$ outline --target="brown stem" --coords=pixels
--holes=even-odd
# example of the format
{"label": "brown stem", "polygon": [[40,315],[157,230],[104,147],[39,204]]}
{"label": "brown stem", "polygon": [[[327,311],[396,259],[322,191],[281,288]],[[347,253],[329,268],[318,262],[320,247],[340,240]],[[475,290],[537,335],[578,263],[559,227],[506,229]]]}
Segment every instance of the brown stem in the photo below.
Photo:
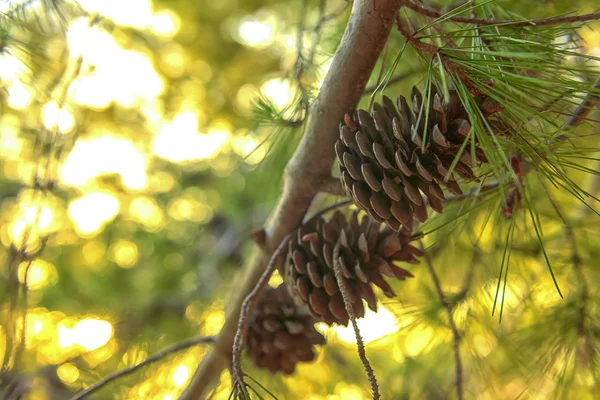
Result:
{"label": "brown stem", "polygon": [[[553,25],[567,23],[592,21],[600,19],[600,11],[588,14],[563,17],[555,17],[549,18],[528,20],[524,21],[520,20],[505,20],[487,19],[456,16],[448,17],[447,19],[454,22],[465,23],[469,23],[479,25],[499,25],[512,27],[543,26]],[[443,18],[444,14],[438,11],[430,9],[420,5],[416,4],[409,0],[403,0],[402,5],[422,15],[434,18]]]}
{"label": "brown stem", "polygon": [[350,19],[340,45],[335,55],[318,97],[312,105],[304,136],[285,170],[282,194],[265,227],[266,239],[263,251],[256,251],[233,286],[232,295],[226,308],[226,320],[213,348],[204,358],[195,373],[190,384],[179,399],[183,400],[201,399],[206,390],[224,369],[230,356],[242,302],[255,285],[265,268],[272,253],[285,237],[299,226],[323,181],[329,178],[335,155],[334,145],[338,137],[338,125],[345,113],[356,107],[381,51],[388,37],[401,4],[396,0],[363,0],[354,2]]}
{"label": "brown stem", "polygon": [[[357,350],[366,372],[371,385],[373,399],[376,400],[380,399],[379,387],[373,370],[367,358],[365,348],[356,320],[352,303],[349,296],[349,291],[342,273],[339,260],[339,254],[341,245],[341,241],[339,239],[333,250],[333,264],[335,277],[343,299],[344,305],[352,325],[357,343]],[[358,301],[362,301],[360,298]]]}
{"label": "brown stem", "polygon": [[176,344],[154,354],[143,361],[133,366],[125,368],[121,370],[109,375],[93,385],[71,397],[70,400],[80,400],[85,398],[95,392],[101,389],[108,384],[117,379],[130,374],[141,368],[164,358],[174,353],[200,344],[211,343],[216,339],[212,336],[205,336],[203,337],[197,337],[186,340]]}
{"label": "brown stem", "polygon": [[408,42],[410,44],[417,50],[421,52],[430,54],[433,56],[437,55],[443,66],[446,71],[452,74],[456,74],[469,90],[470,92],[474,94],[478,92],[478,90],[462,67],[458,65],[449,57],[441,51],[441,49],[434,45],[424,42],[418,38],[407,28],[403,25],[399,17],[397,19],[397,28]]}
{"label": "brown stem", "polygon": [[243,379],[244,375],[241,364],[241,357],[244,341],[247,335],[249,319],[248,318],[258,299],[258,297],[267,284],[277,265],[280,258],[284,253],[287,248],[290,236],[287,236],[280,244],[272,256],[267,267],[256,284],[253,289],[244,300],[242,304],[238,324],[233,343],[232,360],[232,368],[234,388],[243,388],[245,384]]}
{"label": "brown stem", "polygon": [[451,330],[453,334],[455,363],[456,385],[457,397],[459,400],[463,400],[464,396],[463,385],[463,374],[462,361],[460,351],[460,341],[461,339],[460,334],[453,318],[452,306],[448,301],[443,290],[438,276],[435,270],[431,259],[421,240],[420,243],[420,247],[423,253],[427,268],[432,278],[440,302],[446,311],[448,317]]}

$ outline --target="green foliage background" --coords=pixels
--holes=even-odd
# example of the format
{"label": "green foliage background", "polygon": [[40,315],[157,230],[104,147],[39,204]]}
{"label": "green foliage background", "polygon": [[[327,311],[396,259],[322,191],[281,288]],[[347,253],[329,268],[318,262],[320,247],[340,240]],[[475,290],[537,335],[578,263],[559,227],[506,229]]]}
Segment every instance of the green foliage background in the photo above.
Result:
{"label": "green foliage background", "polygon": [[[0,382],[23,382],[27,399],[64,399],[110,373],[143,360],[148,355],[190,336],[216,334],[224,319],[222,308],[232,288],[232,279],[250,253],[249,232],[260,227],[277,198],[282,172],[302,133],[303,105],[314,97],[343,31],[350,9],[343,1],[278,2],[274,1],[142,1],[97,3],[41,2],[32,6],[8,2],[2,22],[2,48],[0,140],[1,256],[7,266],[0,271],[0,354],[9,353]],[[525,176],[526,199],[509,220],[501,216],[507,181],[488,194],[454,203],[421,227],[459,331],[466,398],[596,398],[600,396],[599,355],[600,331],[597,282],[600,274],[597,202],[584,194],[599,195],[596,110],[571,136],[578,136],[559,147],[560,156],[553,161],[565,169],[571,191],[581,193],[582,202],[562,186],[553,186],[541,167]],[[445,310],[423,262],[410,268],[416,278],[393,285],[399,297],[382,303],[391,316],[366,322],[390,333],[368,343],[367,350],[385,398],[455,398],[454,342]],[[272,377],[245,362],[246,372],[281,399],[370,399],[366,379],[348,331],[332,329],[325,331],[329,344],[319,350],[318,362],[300,366],[293,377]],[[127,105],[115,100],[100,108],[78,103],[73,87],[100,97],[101,87],[86,89],[79,79],[108,61],[119,86],[135,85],[127,61],[105,59],[99,41],[86,44],[99,49],[95,60],[87,50],[81,60],[71,53],[66,37],[78,17],[95,30],[107,32],[121,48],[142,54],[164,89],[154,96],[140,96]],[[187,384],[205,350],[200,347],[179,353],[103,389],[98,399],[175,399]],[[376,85],[378,72],[408,75],[384,88],[387,96],[408,95],[413,84],[423,89],[428,78],[427,63],[412,49],[405,50],[395,71],[391,71],[405,40],[395,31],[369,85]],[[160,142],[155,138],[183,112],[192,112],[191,136],[210,137],[211,132],[225,132],[225,140],[207,156],[180,161],[165,156],[153,143],[179,143],[174,137],[188,125],[174,126]],[[79,142],[105,135],[129,142],[136,151],[122,152],[117,141],[104,147],[92,141],[105,167],[78,184],[66,183],[61,169]],[[495,5],[534,19],[571,12],[593,12],[593,0],[515,2],[506,0]],[[89,203],[76,215],[73,202],[99,191],[118,201],[117,210],[91,232],[81,232],[81,221],[102,213],[107,202]],[[52,101],[68,110],[74,121],[63,133],[44,118],[45,107]],[[26,231],[27,254],[35,254],[28,291],[11,280],[11,269],[25,270],[28,262],[18,250]],[[85,320],[110,322],[110,336],[87,345],[68,335],[91,336],[102,324],[85,329]],[[139,154],[148,183],[134,189],[125,182],[128,169],[133,167]],[[147,21],[136,27],[145,12],[164,16],[177,27],[164,35]],[[589,42],[585,51],[600,51],[598,23],[576,29]],[[228,398],[231,388],[227,371],[214,391],[214,399]],[[560,109],[571,110],[586,93],[581,92],[558,99]],[[298,75],[298,17],[305,28],[302,35],[303,71]],[[581,88],[592,85],[600,64],[583,72]],[[18,355],[23,315],[27,315],[25,349]],[[85,158],[74,168],[84,174],[95,160]],[[31,96],[25,106],[16,105],[21,87]],[[15,75],[9,67],[12,59],[22,60],[25,66]],[[248,38],[266,30],[266,39],[250,45]],[[52,212],[51,222],[44,224],[43,204]],[[564,298],[557,291],[547,264],[550,264]],[[550,132],[560,121],[542,119]],[[315,208],[337,199],[322,196]],[[360,106],[368,108],[371,97],[366,93]],[[436,7],[447,10],[451,2],[437,2]],[[273,96],[264,82],[280,89]],[[545,31],[549,39],[562,32]],[[275,104],[282,93],[287,104]],[[69,75],[82,62],[80,73]],[[253,30],[246,38],[242,26]],[[324,15],[328,20],[315,30]],[[212,146],[199,140],[195,146]]]}

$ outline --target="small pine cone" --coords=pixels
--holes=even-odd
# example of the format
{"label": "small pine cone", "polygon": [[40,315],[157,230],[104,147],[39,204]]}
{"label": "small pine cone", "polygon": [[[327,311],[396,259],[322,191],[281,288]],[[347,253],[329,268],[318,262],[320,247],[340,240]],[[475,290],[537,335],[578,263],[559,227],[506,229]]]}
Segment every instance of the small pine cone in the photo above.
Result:
{"label": "small pine cone", "polygon": [[[358,110],[352,119],[348,114],[340,126],[340,138],[334,147],[340,164],[342,185],[357,205],[378,221],[385,222],[397,232],[403,224],[411,231],[415,216],[421,223],[427,219],[427,209],[421,193],[427,197],[430,206],[437,212],[442,212],[445,197],[441,185],[446,186],[451,193],[459,195],[463,192],[452,175],[447,182],[443,181],[471,128],[468,115],[455,90],[450,91],[450,100],[445,103],[440,95],[432,88],[428,109],[421,112],[423,97],[417,89],[413,87],[412,98],[414,115],[403,95],[398,98],[398,110],[389,98],[383,96],[383,106],[376,103],[372,117],[365,110]],[[464,179],[474,179],[471,145],[467,143],[453,171]],[[486,119],[501,109],[500,105],[488,97],[480,97],[476,99],[480,110]],[[488,161],[475,140],[475,157],[482,162]],[[487,121],[495,131],[501,125],[498,121]]]}
{"label": "small pine cone", "polygon": [[266,369],[273,373],[281,372],[292,375],[298,362],[309,362],[315,358],[314,346],[325,344],[325,339],[314,327],[315,320],[308,314],[304,308],[297,306],[286,290],[285,286],[282,285],[275,289],[270,288],[265,291],[260,302],[253,312],[249,326],[247,340],[247,352],[249,357],[258,367]]}
{"label": "small pine cone", "polygon": [[339,263],[356,318],[364,317],[365,310],[362,299],[366,300],[368,306],[372,311],[377,311],[377,300],[371,284],[380,288],[387,297],[394,297],[395,294],[389,284],[384,280],[383,275],[402,280],[408,277],[413,277],[411,273],[395,265],[393,261],[402,261],[410,263],[418,263],[416,256],[422,255],[420,250],[408,244],[413,238],[406,229],[396,233],[387,227],[381,228],[381,224],[364,214],[359,223],[358,210],[348,219],[338,210],[328,222],[320,218],[299,228],[295,239],[290,240],[285,276],[285,280],[289,290],[297,303],[307,305],[312,315],[330,325],[336,323],[347,326],[349,319],[335,275],[333,258],[335,246],[339,245]]}

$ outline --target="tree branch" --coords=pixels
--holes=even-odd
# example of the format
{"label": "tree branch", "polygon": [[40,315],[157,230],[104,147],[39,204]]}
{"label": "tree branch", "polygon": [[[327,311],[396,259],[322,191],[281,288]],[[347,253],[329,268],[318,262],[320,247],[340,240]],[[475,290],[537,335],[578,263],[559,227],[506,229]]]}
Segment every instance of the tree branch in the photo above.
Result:
{"label": "tree branch", "polygon": [[109,375],[100,381],[73,396],[70,400],[80,400],[101,389],[108,384],[117,379],[130,374],[141,368],[166,357],[174,353],[200,344],[211,343],[215,340],[215,336],[204,336],[189,339],[176,344],[154,354],[143,361],[133,366],[125,368],[121,370]]}
{"label": "tree branch", "polygon": [[313,104],[305,133],[295,153],[289,162],[284,174],[282,194],[265,227],[266,237],[263,251],[256,251],[233,287],[232,295],[226,308],[226,320],[213,348],[203,359],[190,384],[180,399],[187,400],[203,398],[203,394],[209,386],[222,372],[231,356],[231,351],[242,302],[256,284],[273,252],[287,235],[298,227],[323,181],[329,178],[332,164],[335,156],[334,145],[338,137],[338,125],[345,113],[356,107],[381,51],[388,37],[400,6],[399,0],[363,0],[354,2],[350,19],[340,45],[335,55],[318,97]]}
{"label": "tree branch", "polygon": [[[556,17],[540,19],[526,20],[505,20],[487,19],[467,17],[453,16],[446,18],[444,14],[436,10],[433,10],[420,5],[416,4],[409,0],[403,0],[402,5],[422,15],[433,18],[445,18],[453,22],[466,23],[470,23],[478,25],[499,25],[513,27],[540,26],[544,26],[577,22],[585,22],[600,19],[600,11],[588,14],[562,17]],[[452,10],[448,13],[451,13],[455,10]]]}

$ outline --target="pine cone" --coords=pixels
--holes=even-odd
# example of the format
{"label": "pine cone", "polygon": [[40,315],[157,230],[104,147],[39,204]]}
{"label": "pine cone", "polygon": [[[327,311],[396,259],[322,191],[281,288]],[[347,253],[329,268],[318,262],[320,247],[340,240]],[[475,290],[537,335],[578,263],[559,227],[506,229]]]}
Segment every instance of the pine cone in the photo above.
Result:
{"label": "pine cone", "polygon": [[420,250],[408,244],[413,239],[407,229],[396,233],[387,227],[381,230],[381,224],[364,214],[359,224],[358,211],[353,213],[349,220],[338,210],[328,222],[320,218],[313,222],[303,225],[297,232],[296,240],[290,240],[285,276],[289,291],[299,304],[307,305],[312,315],[328,324],[337,323],[347,326],[349,319],[334,272],[333,256],[336,245],[340,246],[338,259],[353,307],[356,318],[364,317],[365,310],[362,299],[366,300],[368,306],[372,311],[377,311],[377,300],[371,284],[377,285],[389,298],[396,295],[382,275],[402,280],[408,277],[413,277],[411,273],[395,265],[393,261],[403,261],[411,263],[419,263],[415,257],[422,255]]}
{"label": "pine cone", "polygon": [[[372,118],[365,110],[358,110],[352,119],[348,114],[340,128],[340,138],[334,147],[340,164],[342,185],[357,205],[378,221],[385,222],[397,232],[403,224],[411,231],[415,217],[423,223],[427,218],[427,209],[421,193],[426,194],[430,207],[441,213],[445,198],[441,185],[446,186],[451,193],[458,195],[462,194],[461,188],[452,175],[447,182],[443,181],[467,137],[471,128],[468,115],[455,90],[450,91],[450,99],[446,104],[433,87],[427,111],[420,112],[424,102],[421,93],[413,86],[412,97],[414,115],[403,96],[398,97],[398,111],[390,99],[383,96],[383,106],[375,103]],[[467,143],[453,171],[461,177],[470,180],[476,178],[472,170],[471,144]],[[500,110],[501,106],[490,98],[479,96],[476,100],[485,119]],[[488,161],[475,140],[475,157],[482,162]],[[500,125],[497,121],[487,121],[494,129]]]}
{"label": "pine cone", "polygon": [[314,327],[315,320],[307,313],[305,309],[297,306],[286,290],[285,286],[282,285],[275,289],[270,288],[265,291],[251,318],[249,326],[247,341],[247,352],[249,357],[258,367],[266,369],[273,373],[282,372],[286,374],[292,374],[297,363],[312,361],[315,357],[314,346],[325,344],[325,339]]}

